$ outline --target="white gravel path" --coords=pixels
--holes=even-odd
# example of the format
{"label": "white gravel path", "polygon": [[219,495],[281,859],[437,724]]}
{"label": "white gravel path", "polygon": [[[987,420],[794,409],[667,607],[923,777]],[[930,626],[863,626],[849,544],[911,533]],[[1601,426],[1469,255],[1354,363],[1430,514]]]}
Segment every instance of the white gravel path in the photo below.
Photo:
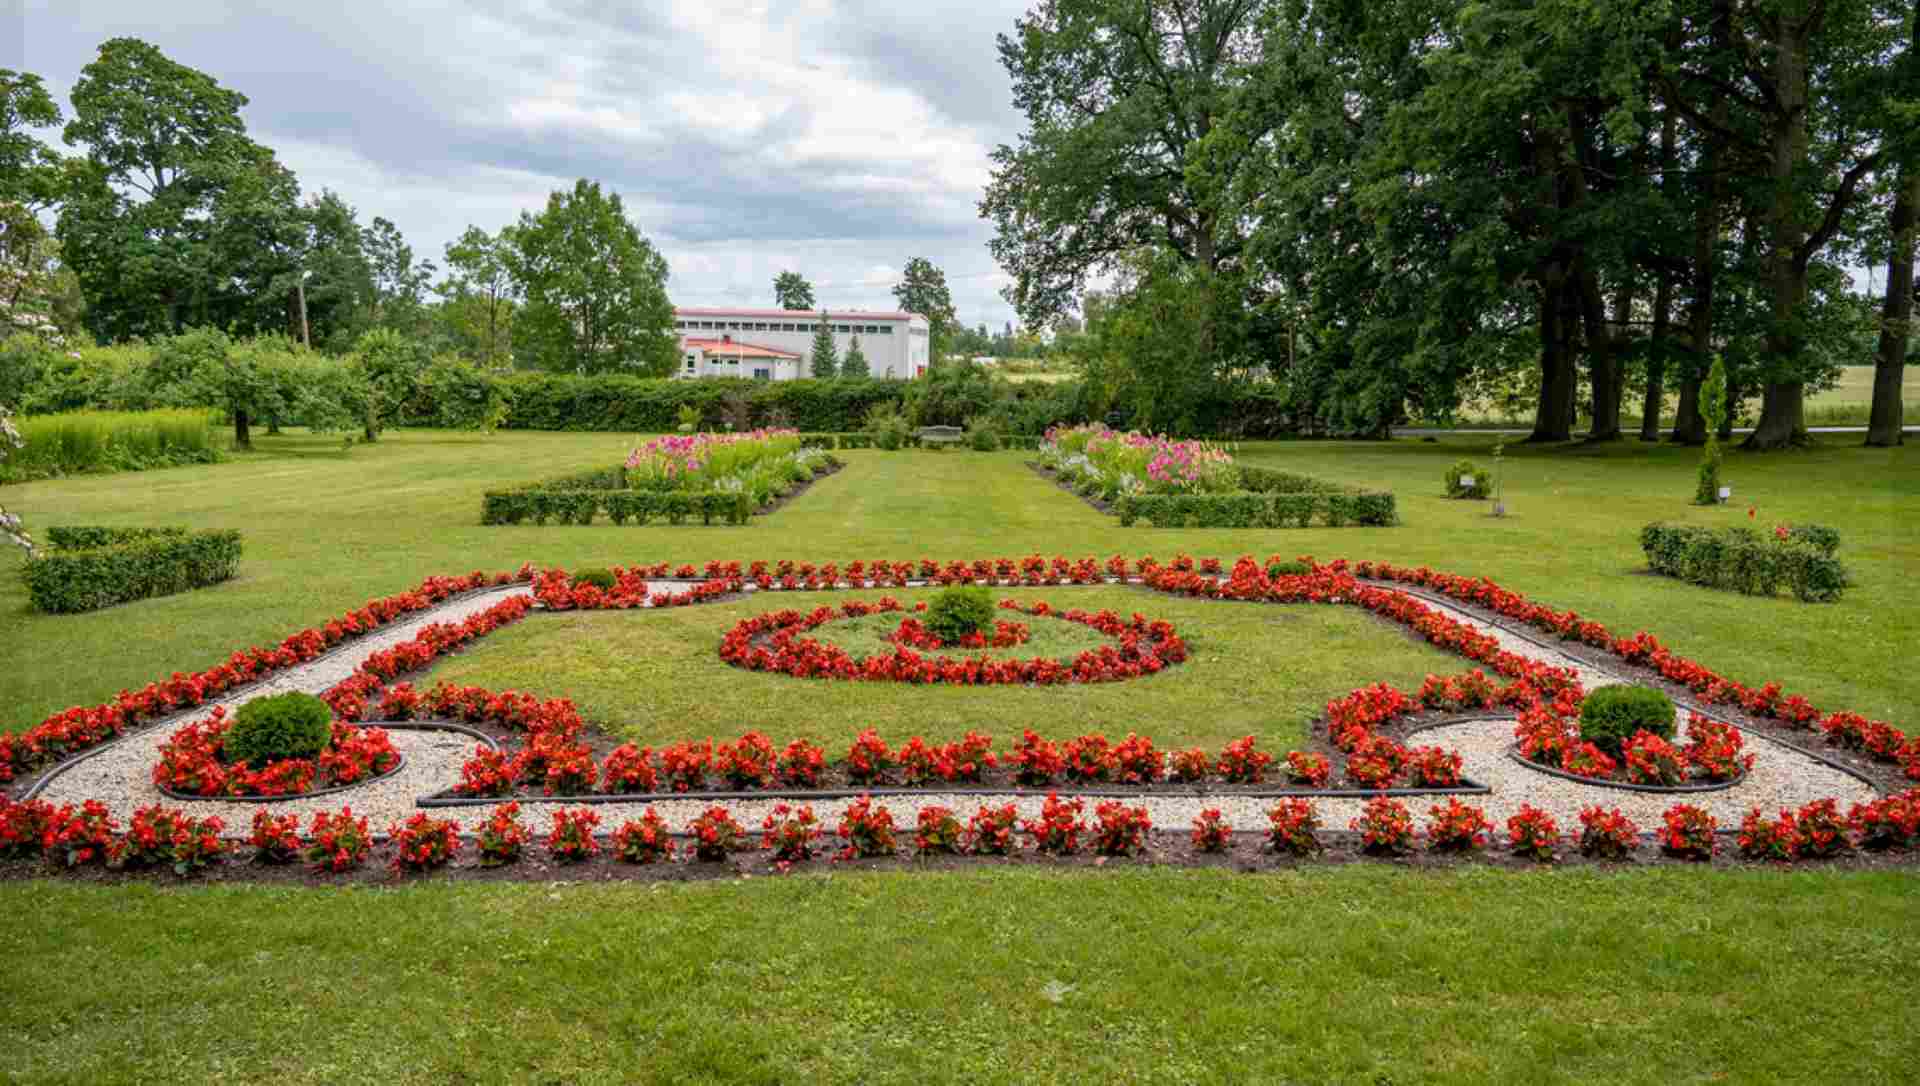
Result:
{"label": "white gravel path", "polygon": [[[1462,801],[1481,808],[1498,827],[1525,802],[1547,810],[1568,830],[1586,806],[1618,807],[1647,831],[1658,825],[1662,811],[1682,799],[1707,809],[1725,826],[1735,825],[1751,806],[1771,811],[1831,795],[1842,808],[1872,798],[1873,791],[1855,778],[1807,758],[1764,737],[1747,732],[1747,749],[1756,755],[1755,767],[1745,780],[1724,791],[1679,796],[1639,793],[1572,782],[1528,769],[1510,760],[1513,720],[1497,719],[1450,725],[1419,733],[1419,743],[1458,750],[1466,777],[1492,788],[1492,794],[1462,797]],[[99,799],[124,821],[140,806],[164,802],[227,821],[229,835],[244,837],[257,804],[226,801],[170,801],[149,780],[159,746],[188,716],[126,738],[54,779],[40,796],[56,804]],[[308,814],[350,805],[380,829],[417,811],[414,799],[452,787],[475,741],[454,733],[393,731],[393,742],[408,758],[400,773],[361,787],[321,797],[268,803],[276,813]],[[319,693],[350,675],[369,654],[410,639],[427,623],[457,621],[529,588],[516,586],[455,601],[364,638],[324,659],[276,674],[270,681],[222,701],[231,708],[255,697],[291,690]],[[1186,828],[1202,809],[1217,807],[1235,830],[1260,831],[1275,800],[1220,794],[1194,797],[1144,796],[1124,800],[1130,806],[1145,806],[1157,828]],[[904,840],[910,837],[919,810],[934,805],[949,807],[963,821],[980,806],[1013,802],[1023,817],[1038,817],[1042,798],[926,793],[875,798],[892,812]],[[1587,688],[1626,680],[1493,626],[1457,608],[1424,598],[1420,601],[1497,638],[1505,650],[1560,667],[1575,667]],[[716,801],[675,799],[644,803],[597,803],[604,833],[651,805],[677,831]],[[1345,830],[1365,802],[1359,799],[1327,798],[1313,800],[1326,831]],[[742,824],[754,831],[779,799],[745,798],[721,800]],[[830,799],[810,803],[830,832],[850,800]],[[486,807],[439,809],[435,814],[473,824],[484,818]],[[1423,825],[1427,808],[1445,797],[1408,797],[1403,800]],[[546,803],[527,804],[530,824],[544,827]],[[650,583],[649,591],[684,591],[684,583]],[[1085,797],[1085,817],[1091,820],[1101,798]]]}

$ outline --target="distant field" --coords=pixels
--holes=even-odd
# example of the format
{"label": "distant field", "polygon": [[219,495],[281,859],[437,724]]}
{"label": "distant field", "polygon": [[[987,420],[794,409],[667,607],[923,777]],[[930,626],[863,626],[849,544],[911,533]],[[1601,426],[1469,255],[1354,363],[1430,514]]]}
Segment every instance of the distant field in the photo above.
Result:
{"label": "distant field", "polygon": [[[1837,387],[1808,395],[1806,405],[1806,423],[1811,426],[1864,426],[1868,422],[1872,396],[1874,369],[1871,365],[1843,367]],[[1461,411],[1458,421],[1462,424],[1532,426],[1531,416],[1506,413],[1490,405],[1469,405]],[[1909,366],[1904,373],[1903,398],[1908,425],[1920,424],[1920,366]],[[1639,398],[1630,394],[1622,414],[1622,428],[1636,431],[1640,425]],[[1677,395],[1669,394],[1663,410],[1662,426],[1671,426],[1677,407]],[[1758,408],[1757,394],[1747,402],[1748,425]],[[1577,428],[1585,428],[1591,421],[1583,415]]]}

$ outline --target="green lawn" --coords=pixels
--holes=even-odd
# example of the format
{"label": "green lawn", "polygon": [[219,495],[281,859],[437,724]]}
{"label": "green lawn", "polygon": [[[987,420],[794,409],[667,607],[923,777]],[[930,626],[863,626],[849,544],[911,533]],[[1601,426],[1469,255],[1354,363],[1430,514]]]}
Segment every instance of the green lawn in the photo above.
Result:
{"label": "green lawn", "polygon": [[[34,1081],[1053,1081],[1909,1081],[1920,1053],[1910,1018],[1920,880],[1912,871],[1411,871],[1372,865],[1271,875],[1131,869],[1097,872],[1029,866],[922,876],[839,873],[687,886],[420,883],[389,892],[243,887],[104,887],[58,882],[1,884],[0,1079]],[[30,523],[187,523],[244,530],[248,549],[239,580],[211,589],[70,618],[31,614],[15,577],[0,575],[0,700],[10,726],[272,639],[440,571],[715,558],[820,560],[1269,553],[1380,558],[1478,574],[1630,632],[1645,626],[1685,653],[1746,681],[1777,680],[1819,702],[1920,727],[1920,448],[1866,451],[1836,437],[1798,454],[1729,456],[1732,508],[1690,508],[1695,452],[1622,444],[1603,450],[1515,450],[1505,465],[1510,518],[1437,497],[1444,466],[1464,454],[1485,462],[1485,441],[1263,444],[1238,450],[1250,461],[1399,491],[1403,527],[1269,532],[1128,530],[1033,476],[1015,454],[860,452],[792,505],[745,528],[479,527],[482,488],[609,462],[633,441],[620,435],[402,433],[345,455],[326,441],[289,436],[228,464],[5,487],[0,500]],[[442,666],[441,674],[510,677],[544,694],[570,693],[635,736],[737,731],[775,720],[844,737],[855,723],[933,732],[945,698],[1010,727],[1030,702],[1069,730],[1173,718],[1193,737],[1288,727],[1330,694],[1375,676],[1412,682],[1433,655],[1343,609],[1215,606],[1114,589],[1010,592],[1023,597],[1131,600],[1195,638],[1199,659],[1171,675],[1089,691],[920,691],[821,684],[721,670],[712,647],[726,621],[764,601],[653,614],[534,618]],[[1750,504],[1760,522],[1813,520],[1840,528],[1856,584],[1836,606],[1750,599],[1645,576],[1634,539],[1647,519],[1745,523]],[[548,651],[571,631],[591,633],[591,651]]]}
{"label": "green lawn", "polygon": [[860,873],[681,885],[418,885],[399,890],[111,890],[54,883],[0,887],[11,922],[1,929],[0,1078],[52,1082],[597,1083],[1256,1082],[1777,1083],[1910,1081],[1920,1049],[1911,1021],[1916,881],[1906,873],[1831,877],[1802,873],[1404,871],[1378,866],[1259,875],[1121,866],[1105,871],[1013,867],[930,876]]}
{"label": "green lawn", "polygon": [[[989,733],[1004,750],[1028,727],[1059,741],[1096,729],[1116,739],[1133,730],[1165,747],[1198,745],[1212,751],[1248,733],[1276,755],[1302,742],[1304,723],[1319,715],[1328,700],[1378,680],[1416,689],[1427,673],[1455,673],[1467,666],[1459,658],[1408,639],[1399,629],[1356,609],[1331,606],[1261,607],[1167,597],[1139,588],[1060,588],[996,589],[1001,597],[1166,619],[1188,641],[1192,659],[1158,675],[1122,682],[1042,688],[934,686],[807,680],[735,669],[717,657],[721,636],[741,619],[772,610],[880,598],[885,592],[789,593],[658,612],[624,611],[538,615],[495,634],[433,669],[425,679],[573,697],[587,719],[645,745],[708,737],[724,740],[755,727],[781,742],[799,737],[821,744],[837,759],[858,730],[871,725],[892,745],[917,734],[935,741],[957,739],[969,728]],[[931,597],[931,591],[891,592],[904,602]],[[1092,632],[1079,625],[1033,618],[1029,622]],[[821,637],[843,624],[822,626]]]}

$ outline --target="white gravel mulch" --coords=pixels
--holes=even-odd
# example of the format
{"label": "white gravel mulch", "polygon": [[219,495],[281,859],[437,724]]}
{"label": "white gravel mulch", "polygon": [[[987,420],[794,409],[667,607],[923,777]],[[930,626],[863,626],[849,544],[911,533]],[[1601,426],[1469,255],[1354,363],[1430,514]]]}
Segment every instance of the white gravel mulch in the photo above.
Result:
{"label": "white gravel mulch", "polygon": [[[1481,808],[1498,827],[1525,802],[1549,811],[1565,829],[1577,829],[1578,811],[1590,805],[1618,807],[1646,831],[1657,827],[1662,812],[1681,799],[1704,808],[1724,825],[1735,825],[1751,806],[1769,812],[1829,796],[1839,800],[1841,809],[1873,798],[1874,792],[1860,781],[1758,735],[1746,732],[1747,748],[1757,759],[1747,779],[1723,791],[1678,796],[1629,792],[1566,780],[1520,766],[1508,757],[1514,721],[1497,719],[1449,725],[1419,733],[1418,742],[1458,750],[1466,777],[1492,788],[1492,794],[1462,797],[1462,801]],[[245,836],[257,803],[225,801],[175,801],[161,795],[150,781],[159,746],[188,716],[125,738],[55,778],[39,795],[55,804],[100,800],[124,821],[139,807],[160,802],[224,819],[230,836]],[[378,830],[417,811],[414,799],[451,788],[476,741],[458,733],[393,731],[393,743],[408,759],[402,770],[388,778],[331,795],[265,804],[277,813],[308,814],[349,804]],[[276,674],[270,681],[223,700],[230,709],[254,697],[291,690],[319,693],[350,675],[368,655],[412,638],[427,623],[455,621],[529,589],[518,586],[456,600],[364,638],[321,660]],[[1124,802],[1146,807],[1156,827],[1186,827],[1205,808],[1219,808],[1235,830],[1264,830],[1274,800],[1224,794],[1199,797],[1141,796]],[[903,838],[910,836],[920,809],[936,805],[952,809],[963,821],[980,806],[1014,802],[1023,817],[1038,817],[1042,798],[927,793],[876,798],[891,811]],[[1559,667],[1574,667],[1588,688],[1624,679],[1491,625],[1453,607],[1423,598],[1422,602],[1497,638],[1505,650]],[[1344,830],[1366,801],[1329,797],[1313,801],[1326,830]],[[681,829],[715,801],[669,799],[651,804],[673,829]],[[756,830],[778,799],[742,798],[722,801],[745,826]],[[639,814],[649,803],[596,804],[604,832]],[[850,800],[813,801],[815,814],[831,829]],[[484,818],[486,807],[438,810],[436,814],[472,825]],[[1410,797],[1403,800],[1423,824],[1427,808],[1445,797]],[[530,804],[530,823],[544,826],[543,804]],[[684,591],[685,585],[662,582],[649,590]],[[1101,799],[1086,797],[1085,815],[1090,820]]]}

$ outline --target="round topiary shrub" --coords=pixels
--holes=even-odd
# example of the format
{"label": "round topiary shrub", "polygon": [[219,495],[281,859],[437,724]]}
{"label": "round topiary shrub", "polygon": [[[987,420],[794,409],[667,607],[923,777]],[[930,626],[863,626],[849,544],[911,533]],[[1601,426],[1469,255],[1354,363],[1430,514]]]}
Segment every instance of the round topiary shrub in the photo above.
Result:
{"label": "round topiary shrub", "polygon": [[290,758],[313,759],[323,752],[332,738],[332,710],[321,698],[306,693],[290,692],[248,701],[239,708],[222,742],[222,753],[229,763],[245,763],[255,768],[262,768],[273,762]]}
{"label": "round topiary shrub", "polygon": [[1627,685],[1608,685],[1599,687],[1588,693],[1581,705],[1580,736],[1614,757],[1620,755],[1625,742],[1639,731],[1644,730],[1669,741],[1675,733],[1675,705],[1664,693],[1647,687]]}
{"label": "round topiary shrub", "polygon": [[574,571],[570,578],[573,584],[592,584],[605,591],[613,590],[618,580],[610,569],[602,567],[591,567]]}
{"label": "round topiary shrub", "polygon": [[1461,460],[1448,467],[1445,478],[1447,498],[1456,499],[1485,499],[1490,495],[1491,480],[1484,471],[1468,460]]}
{"label": "round topiary shrub", "polygon": [[1266,577],[1275,578],[1282,576],[1296,576],[1309,574],[1313,571],[1307,563],[1297,560],[1284,560],[1270,563],[1266,568]]}
{"label": "round topiary shrub", "polygon": [[993,628],[994,606],[990,592],[983,586],[955,586],[941,591],[929,605],[925,621],[926,628],[943,642],[951,646],[970,634],[990,632]]}

